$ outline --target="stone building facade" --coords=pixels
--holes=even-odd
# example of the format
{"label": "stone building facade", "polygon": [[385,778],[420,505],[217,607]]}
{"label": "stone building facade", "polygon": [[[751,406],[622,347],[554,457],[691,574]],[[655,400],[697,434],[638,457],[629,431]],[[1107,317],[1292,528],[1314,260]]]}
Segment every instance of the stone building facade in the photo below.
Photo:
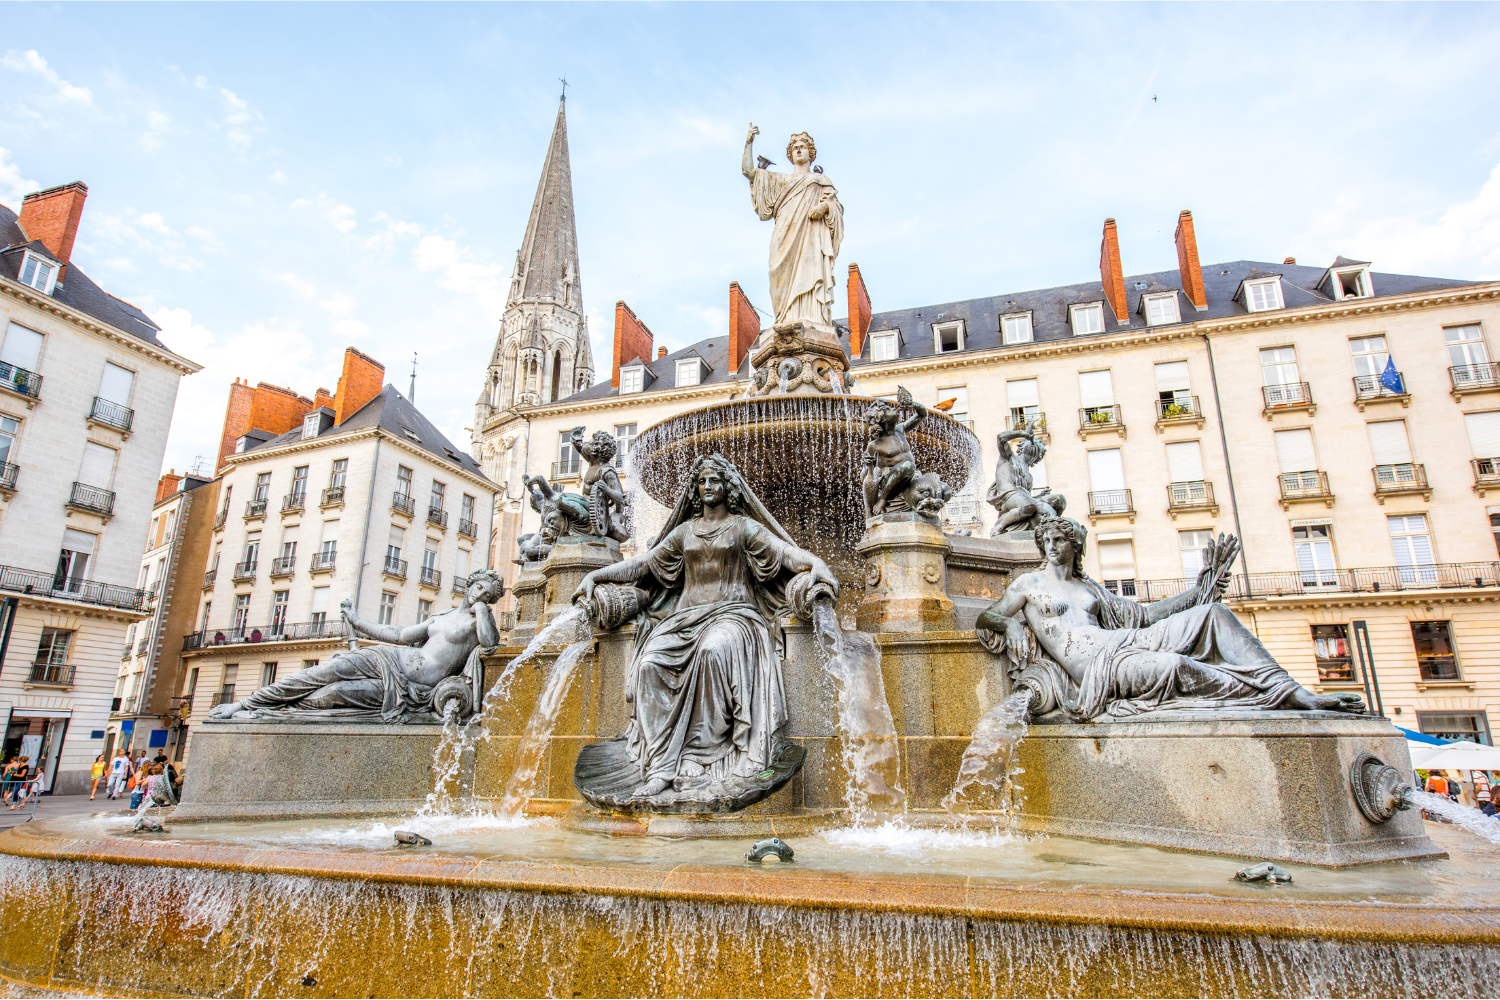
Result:
{"label": "stone building facade", "polygon": [[157,337],[158,328],[145,314],[97,287],[71,258],[88,188],[78,182],[25,196],[19,215],[0,205],[0,564],[0,709],[8,717],[2,752],[42,758],[50,792],[69,793],[86,790],[92,761],[105,749],[111,702],[127,633],[154,614],[152,601],[137,575],[180,379],[201,367],[169,350]]}
{"label": "stone building facade", "polygon": [[[1177,270],[1124,275],[1114,219],[1104,225],[1098,281],[883,312],[869,312],[864,276],[850,267],[851,318],[841,324],[860,394],[891,396],[899,385],[969,424],[984,447],[984,470],[948,505],[948,531],[987,534],[996,514],[983,500],[997,460],[996,433],[1031,425],[1049,446],[1036,478],[1068,497],[1068,514],[1090,527],[1087,570],[1115,591],[1151,601],[1178,592],[1196,572],[1198,552],[1210,532],[1236,532],[1246,544],[1228,600],[1297,679],[1321,691],[1370,691],[1399,726],[1487,742],[1500,706],[1500,372],[1488,344],[1500,327],[1500,284],[1381,273],[1365,262],[1340,257],[1329,266],[1243,261],[1201,265],[1191,213],[1176,220]],[[635,365],[622,358],[610,379],[556,403],[524,407],[532,450],[518,474],[576,475],[559,450],[572,426],[611,430],[623,444],[665,416],[744,395],[750,373],[734,330]],[[641,521],[651,524],[651,501],[640,495]],[[534,530],[535,515],[526,510],[520,531]]]}

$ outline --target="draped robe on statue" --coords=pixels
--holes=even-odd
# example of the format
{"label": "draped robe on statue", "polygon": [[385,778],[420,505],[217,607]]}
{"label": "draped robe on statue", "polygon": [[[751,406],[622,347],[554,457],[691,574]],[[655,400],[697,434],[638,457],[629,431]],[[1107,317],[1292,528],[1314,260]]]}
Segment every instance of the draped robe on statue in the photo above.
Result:
{"label": "draped robe on statue", "polygon": [[[782,329],[798,322],[830,328],[836,285],[834,265],[843,235],[843,210],[832,181],[820,173],[785,173],[756,169],[750,183],[752,203],[761,220],[776,219],[770,248],[769,275],[775,326]],[[827,217],[809,220],[809,212],[824,202],[829,206]]]}

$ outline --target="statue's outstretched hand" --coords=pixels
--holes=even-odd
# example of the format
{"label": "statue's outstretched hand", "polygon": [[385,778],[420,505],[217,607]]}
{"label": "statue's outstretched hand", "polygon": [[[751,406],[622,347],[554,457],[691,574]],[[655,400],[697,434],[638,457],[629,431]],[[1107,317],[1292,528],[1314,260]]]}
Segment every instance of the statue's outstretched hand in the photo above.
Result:
{"label": "statue's outstretched hand", "polygon": [[346,598],[340,604],[341,613],[344,620],[352,623],[357,617],[354,610],[354,603],[352,599]]}
{"label": "statue's outstretched hand", "polygon": [[750,145],[759,133],[758,127],[751,123],[749,125],[746,141],[746,145]]}

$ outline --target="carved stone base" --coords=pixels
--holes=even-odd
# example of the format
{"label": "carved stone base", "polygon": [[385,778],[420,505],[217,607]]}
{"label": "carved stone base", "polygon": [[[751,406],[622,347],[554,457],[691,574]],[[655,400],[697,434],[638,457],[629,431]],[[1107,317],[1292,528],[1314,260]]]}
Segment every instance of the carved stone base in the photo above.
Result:
{"label": "carved stone base", "polygon": [[754,372],[747,396],[776,394],[811,395],[830,393],[848,394],[853,390],[847,355],[833,326],[812,325],[800,323],[764,332],[752,349],[751,362]]}
{"label": "carved stone base", "polygon": [[619,543],[613,539],[594,536],[574,536],[560,538],[542,567],[545,583],[543,610],[536,626],[540,629],[571,608],[571,597],[585,575],[593,570],[621,561]]}
{"label": "carved stone base", "polygon": [[885,514],[868,520],[866,533],[856,548],[866,561],[866,594],[857,607],[856,618],[859,630],[870,633],[953,631],[957,627],[954,602],[946,593],[946,559],[952,546],[939,524],[917,513]]}
{"label": "carved stone base", "polygon": [[802,767],[806,752],[800,745],[779,739],[770,766],[751,778],[731,778],[723,781],[679,779],[665,791],[651,797],[639,797],[635,794],[641,785],[639,767],[627,757],[625,737],[621,736],[608,741],[582,747],[574,768],[574,786],[588,802],[598,808],[631,813],[678,814],[723,813],[737,812],[765,798],[787,783]]}
{"label": "carved stone base", "polygon": [[510,641],[525,645],[535,634],[546,607],[545,589],[547,580],[543,572],[544,563],[539,561],[522,563],[522,570],[512,590],[515,601],[516,624],[510,631]]}

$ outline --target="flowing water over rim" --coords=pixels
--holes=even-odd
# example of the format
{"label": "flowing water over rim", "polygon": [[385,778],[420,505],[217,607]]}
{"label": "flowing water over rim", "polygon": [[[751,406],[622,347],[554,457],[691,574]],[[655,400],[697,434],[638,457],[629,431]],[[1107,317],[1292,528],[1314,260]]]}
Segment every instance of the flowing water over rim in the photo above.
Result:
{"label": "flowing water over rim", "polygon": [[520,818],[524,816],[526,804],[535,792],[538,773],[552,733],[579,665],[592,653],[593,641],[592,637],[570,644],[554,661],[543,690],[537,700],[524,733],[515,751],[513,767],[498,810],[503,818]]}
{"label": "flowing water over rim", "polygon": [[1027,732],[1031,691],[1022,688],[990,709],[976,725],[969,747],[965,750],[954,786],[940,803],[949,814],[967,813],[973,804],[965,798],[971,786],[981,786],[993,792],[993,807],[998,808],[1008,825],[1024,804],[1024,792],[1015,778],[1025,771],[1020,765],[1017,751]]}
{"label": "flowing water over rim", "polygon": [[1461,804],[1446,797],[1413,788],[1406,793],[1406,800],[1426,812],[1444,817],[1456,825],[1494,844],[1500,845],[1500,820],[1493,816],[1486,816],[1478,810]]}

